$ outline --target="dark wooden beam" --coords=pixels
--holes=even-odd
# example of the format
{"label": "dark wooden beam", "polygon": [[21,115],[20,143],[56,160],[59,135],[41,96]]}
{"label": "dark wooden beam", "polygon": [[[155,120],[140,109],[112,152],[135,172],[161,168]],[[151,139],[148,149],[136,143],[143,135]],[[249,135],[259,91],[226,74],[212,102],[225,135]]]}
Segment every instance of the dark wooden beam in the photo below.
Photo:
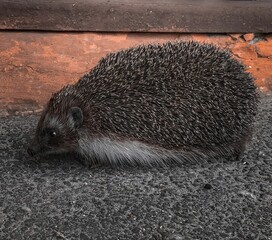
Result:
{"label": "dark wooden beam", "polygon": [[237,32],[272,32],[272,1],[264,1],[258,0],[252,1],[180,0],[155,0],[151,1],[141,0],[62,0],[55,1],[51,0],[2,0],[0,3],[0,29],[25,30],[66,31],[89,31],[126,32],[193,32],[197,33],[204,32],[208,33]]}

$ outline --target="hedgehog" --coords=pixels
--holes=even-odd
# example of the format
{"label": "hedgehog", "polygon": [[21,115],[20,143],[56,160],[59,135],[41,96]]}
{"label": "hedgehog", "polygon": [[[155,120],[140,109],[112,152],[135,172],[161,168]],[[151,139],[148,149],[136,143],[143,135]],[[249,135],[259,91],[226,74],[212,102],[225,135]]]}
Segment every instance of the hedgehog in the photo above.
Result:
{"label": "hedgehog", "polygon": [[257,110],[258,95],[254,83],[254,79],[241,63],[234,59],[229,51],[223,50],[211,44],[179,41],[175,42],[157,43],[138,46],[105,55],[92,70],[81,78],[73,85],[68,85],[52,95],[40,117],[33,142],[27,150],[30,156],[37,156],[52,153],[62,153],[73,152],[79,154],[85,163],[90,166],[96,161],[116,166],[140,166],[164,166],[172,163],[177,164],[196,163],[213,159],[237,157],[244,151],[246,143],[250,140],[252,129],[252,123]]}

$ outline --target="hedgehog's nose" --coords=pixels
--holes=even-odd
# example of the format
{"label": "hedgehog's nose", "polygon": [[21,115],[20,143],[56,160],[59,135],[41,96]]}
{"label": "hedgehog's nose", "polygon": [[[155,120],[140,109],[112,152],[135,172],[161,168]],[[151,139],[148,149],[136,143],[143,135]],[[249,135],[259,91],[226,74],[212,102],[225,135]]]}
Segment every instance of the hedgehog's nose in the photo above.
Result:
{"label": "hedgehog's nose", "polygon": [[32,158],[35,154],[35,151],[30,147],[28,149],[27,147],[27,152]]}

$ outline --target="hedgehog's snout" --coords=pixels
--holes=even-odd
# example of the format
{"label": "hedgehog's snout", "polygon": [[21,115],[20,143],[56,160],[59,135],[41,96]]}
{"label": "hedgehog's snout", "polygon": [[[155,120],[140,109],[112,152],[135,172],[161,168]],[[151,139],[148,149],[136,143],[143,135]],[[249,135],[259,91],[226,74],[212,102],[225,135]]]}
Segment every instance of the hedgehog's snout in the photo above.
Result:
{"label": "hedgehog's snout", "polygon": [[40,147],[35,145],[32,145],[27,148],[27,152],[29,155],[29,156],[33,157],[37,155],[40,151]]}
{"label": "hedgehog's snout", "polygon": [[27,148],[27,152],[31,157],[35,156],[36,152],[35,154],[35,151],[30,147]]}

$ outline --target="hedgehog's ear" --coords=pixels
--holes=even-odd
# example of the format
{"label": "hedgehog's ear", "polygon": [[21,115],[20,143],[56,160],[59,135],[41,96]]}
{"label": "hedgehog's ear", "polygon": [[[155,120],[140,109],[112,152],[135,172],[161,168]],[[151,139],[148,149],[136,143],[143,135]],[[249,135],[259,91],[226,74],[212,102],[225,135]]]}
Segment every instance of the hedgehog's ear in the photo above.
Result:
{"label": "hedgehog's ear", "polygon": [[72,124],[74,128],[78,128],[82,126],[83,120],[83,114],[82,110],[78,107],[72,107],[70,110],[70,117]]}

